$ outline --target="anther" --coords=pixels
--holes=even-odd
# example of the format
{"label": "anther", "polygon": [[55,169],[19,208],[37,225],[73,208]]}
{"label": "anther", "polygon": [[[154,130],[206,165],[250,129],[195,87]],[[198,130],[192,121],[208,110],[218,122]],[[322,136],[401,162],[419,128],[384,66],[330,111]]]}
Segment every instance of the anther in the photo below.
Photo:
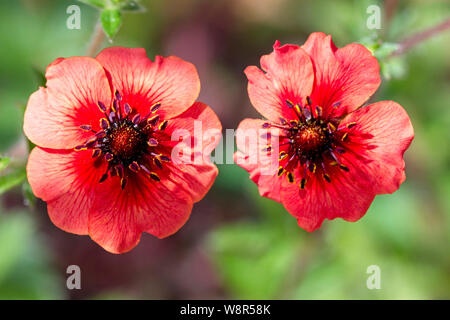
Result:
{"label": "anther", "polygon": [[154,138],[150,138],[147,142],[147,143],[150,147],[154,147],[158,146],[158,140]]}
{"label": "anther", "polygon": [[75,149],[73,150],[78,151],[82,151],[87,149],[86,145],[79,145],[73,148]]}
{"label": "anther", "polygon": [[165,130],[168,124],[168,122],[169,121],[165,120],[160,124],[159,129],[161,131]]}
{"label": "anther", "polygon": [[130,170],[134,172],[138,172],[139,168],[140,168],[139,164],[135,161],[134,161],[130,164],[128,165],[130,166],[128,166]]}
{"label": "anther", "polygon": [[287,174],[287,178],[289,183],[294,183],[294,176],[292,172],[288,172]]}
{"label": "anther", "polygon": [[285,170],[283,166],[280,166],[277,172],[277,176],[279,177],[283,174]]}
{"label": "anther", "polygon": [[98,106],[101,112],[104,113],[107,111],[106,106],[100,101],[98,101]]}
{"label": "anther", "polygon": [[147,123],[153,127],[158,123],[160,116],[158,115],[155,116],[147,120]]}
{"label": "anther", "polygon": [[109,126],[107,119],[103,118],[101,118],[99,122],[100,122],[100,127],[104,130],[105,130],[110,127]]}
{"label": "anther", "polygon": [[150,178],[154,180],[155,181],[159,182],[160,181],[160,177],[155,173],[154,172],[150,172],[149,174]]}
{"label": "anther", "polygon": [[89,125],[81,125],[80,128],[81,129],[85,131],[91,131],[92,129],[93,128]]}
{"label": "anther", "polygon": [[343,142],[347,141],[348,137],[348,132],[345,132],[341,139]]}
{"label": "anther", "polygon": [[128,116],[132,111],[132,110],[129,104],[127,103],[125,103],[124,106],[124,110],[125,116]]}

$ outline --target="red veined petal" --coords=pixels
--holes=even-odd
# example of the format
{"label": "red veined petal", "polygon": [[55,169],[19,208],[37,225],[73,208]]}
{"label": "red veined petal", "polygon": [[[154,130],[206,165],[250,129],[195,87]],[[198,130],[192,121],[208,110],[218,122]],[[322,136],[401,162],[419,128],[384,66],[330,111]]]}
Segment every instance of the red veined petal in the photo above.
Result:
{"label": "red veined petal", "polygon": [[[277,146],[280,133],[279,129],[263,129],[263,124],[267,123],[267,121],[256,119],[244,119],[240,124],[236,133],[236,142],[238,151],[234,155],[234,162],[238,165],[249,172],[250,178],[257,184],[260,195],[274,200],[280,202],[281,200],[280,190],[283,182],[283,177],[277,177],[279,150]],[[269,144],[274,148],[269,154],[264,150]],[[269,131],[271,138],[267,139],[265,136]]]}
{"label": "red veined petal", "polygon": [[180,135],[184,136],[188,135],[191,139],[185,145],[181,146],[187,152],[184,156],[194,161],[184,162],[180,159],[175,163],[175,155],[171,155],[172,161],[166,164],[170,170],[169,180],[171,179],[188,193],[191,194],[193,201],[197,202],[202,199],[211,187],[218,173],[217,167],[211,163],[209,157],[211,153],[220,141],[222,128],[220,121],[212,109],[208,106],[202,103],[197,102],[182,114],[170,120],[165,131],[172,135],[173,139],[180,136],[175,132],[179,130]]}
{"label": "red veined petal", "polygon": [[160,238],[166,237],[176,232],[188,219],[193,206],[189,195],[170,180],[153,181],[142,173],[139,173],[129,177],[125,190],[121,190],[119,181],[117,177],[106,180],[96,195],[91,209],[89,213],[89,234],[91,238],[106,250],[112,253],[124,253],[135,247],[139,243],[142,231],[150,233]]}
{"label": "red veined petal", "polygon": [[323,107],[325,112],[330,112],[330,108],[336,103],[341,103],[334,115],[338,116],[349,113],[359,107],[370,98],[380,85],[379,65],[377,60],[368,49],[361,45],[356,43],[350,44],[342,48],[337,48],[332,41],[331,36],[320,32],[316,32],[311,34],[305,43],[302,47],[310,56],[315,70],[315,83],[313,92],[311,96],[313,103]]}
{"label": "red veined petal", "polygon": [[[358,164],[352,163],[345,163],[350,170],[345,172],[336,168],[328,172],[331,177],[331,183],[327,182],[316,174],[308,177],[307,183],[305,188],[301,189],[298,184],[284,184],[281,191],[281,200],[287,211],[297,219],[299,226],[309,232],[312,232],[320,227],[324,219],[329,219],[342,218],[347,221],[357,221],[366,213],[376,194],[374,190],[371,177],[366,175],[364,170],[358,167]],[[297,168],[296,177],[296,181],[300,181],[302,174]]]}
{"label": "red veined petal", "polygon": [[64,150],[43,149],[36,146],[30,154],[27,166],[27,174],[30,185],[34,194],[38,197],[47,202],[47,206],[49,217],[56,226],[65,231],[77,234],[88,234],[88,213],[93,200],[96,196],[95,190],[98,185],[98,182],[105,169],[105,165],[100,162],[95,162],[91,156],[91,152],[87,151],[79,152]]}
{"label": "red veined petal", "polygon": [[403,159],[403,155],[414,138],[414,131],[408,115],[404,109],[398,104],[392,101],[381,101],[359,109],[354,112],[344,119],[343,124],[355,122],[356,126],[351,130],[349,147],[359,157],[353,161],[360,161],[360,166],[366,170],[367,174],[373,177],[377,194],[392,193],[398,189],[400,185],[405,179],[405,164]]}
{"label": "red veined petal", "polygon": [[135,110],[143,115],[149,113],[152,106],[157,103],[162,103],[157,113],[164,119],[168,119],[182,113],[193,104],[199,95],[200,87],[200,80],[196,69],[194,65],[179,58],[172,56],[166,57],[156,56],[153,63],[146,55],[145,49],[139,48],[133,48],[111,47],[103,50],[98,54],[96,58],[105,68],[109,72],[113,86],[122,95],[124,104],[126,102]]}
{"label": "red veined petal", "polygon": [[306,96],[310,94],[313,88],[314,78],[313,66],[309,57],[303,49],[294,45],[287,45],[281,46],[277,40],[273,47],[273,52],[267,55],[262,56],[260,63],[264,72],[255,66],[250,66],[245,69],[245,73],[249,81],[248,86],[248,91],[250,99],[254,107],[267,119],[278,122],[280,116],[291,120],[295,115],[292,110],[287,107],[286,100],[296,103],[304,104]]}
{"label": "red veined petal", "polygon": [[30,96],[24,116],[24,131],[27,137],[35,144],[45,148],[62,149],[70,149],[83,143],[91,134],[80,129],[80,125],[90,125],[94,128],[99,128],[98,120],[102,115],[97,105],[99,100],[106,105],[110,105],[112,92],[104,69],[96,60],[88,57],[72,57],[70,58],[59,58],[47,67],[46,74],[47,83],[45,88],[41,88]]}

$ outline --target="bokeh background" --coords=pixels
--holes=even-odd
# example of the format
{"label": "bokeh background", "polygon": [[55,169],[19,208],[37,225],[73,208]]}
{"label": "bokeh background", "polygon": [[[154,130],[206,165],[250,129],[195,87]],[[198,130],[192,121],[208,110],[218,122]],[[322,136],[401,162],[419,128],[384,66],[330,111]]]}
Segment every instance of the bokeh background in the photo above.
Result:
{"label": "bokeh background", "polygon": [[[24,179],[23,165],[26,161],[28,149],[21,127],[24,107],[30,94],[37,89],[46,66],[58,57],[85,55],[99,16],[97,9],[75,1],[23,0],[0,0],[0,154],[13,158],[9,167],[2,171],[0,181],[0,299],[167,299],[207,299],[226,298],[251,299],[450,299],[450,147],[450,31],[443,32],[400,55],[382,59],[383,83],[372,100],[395,100],[405,107],[412,120],[417,135],[406,155],[407,180],[395,194],[378,196],[364,218],[353,224],[341,220],[325,221],[321,229],[310,234],[297,227],[296,221],[279,204],[258,196],[257,188],[248,178],[248,174],[236,165],[219,165],[219,176],[207,197],[195,206],[189,221],[178,233],[162,241],[144,233],[140,243],[131,253],[116,255],[108,254],[87,237],[65,233],[51,224],[44,203],[33,198]],[[258,65],[260,55],[270,52],[274,41],[302,44],[310,32],[321,31],[331,34],[337,46],[359,41],[376,48],[377,38],[393,44],[415,33],[450,18],[450,3],[446,1],[391,1],[209,0],[150,0],[141,2],[147,9],[146,13],[125,14],[114,45],[146,48],[150,57],[173,54],[192,62],[197,66],[203,84],[199,100],[210,105],[220,117],[224,128],[235,128],[244,117],[259,117],[249,102],[243,70],[248,65]],[[81,7],[81,30],[69,30],[66,26],[66,7],[75,3]],[[66,267],[73,264],[81,267],[81,290],[67,290],[66,285]],[[366,25],[368,5],[380,5],[382,14],[382,30],[369,30]],[[381,290],[370,290],[366,288],[367,268],[370,264],[381,267]],[[105,40],[103,46],[113,45]]]}

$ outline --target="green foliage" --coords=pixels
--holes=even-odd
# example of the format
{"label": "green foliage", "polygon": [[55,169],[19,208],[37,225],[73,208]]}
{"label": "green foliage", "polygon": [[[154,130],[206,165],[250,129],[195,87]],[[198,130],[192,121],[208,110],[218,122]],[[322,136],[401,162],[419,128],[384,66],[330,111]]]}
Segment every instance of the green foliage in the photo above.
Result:
{"label": "green foliage", "polygon": [[50,266],[50,256],[36,231],[33,221],[28,214],[21,212],[11,212],[7,215],[0,213],[0,299],[58,299],[62,297],[60,281]]}
{"label": "green foliage", "polygon": [[26,178],[26,174],[25,167],[17,167],[19,168],[14,168],[9,172],[8,173],[1,176],[0,177],[0,195],[9,190],[19,185],[23,182],[24,182]]}
{"label": "green foliage", "polygon": [[6,157],[0,157],[0,172],[7,168],[10,163],[10,158]]}

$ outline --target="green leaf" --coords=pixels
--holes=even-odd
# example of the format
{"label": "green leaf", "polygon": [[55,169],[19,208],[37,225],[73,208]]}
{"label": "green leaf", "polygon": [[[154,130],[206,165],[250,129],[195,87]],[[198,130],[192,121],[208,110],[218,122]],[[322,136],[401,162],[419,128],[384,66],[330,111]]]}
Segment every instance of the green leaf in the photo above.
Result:
{"label": "green leaf", "polygon": [[0,176],[0,195],[18,185],[23,182],[26,178],[26,172],[25,167],[19,167],[21,168],[16,168],[8,173],[2,176]]}
{"label": "green leaf", "polygon": [[116,9],[106,9],[102,11],[101,16],[101,21],[103,29],[107,36],[111,39],[115,38],[114,37],[117,33],[122,23],[122,18],[120,10]]}
{"label": "green leaf", "polygon": [[78,1],[94,7],[104,9],[106,6],[106,1],[104,0],[78,0]]}
{"label": "green leaf", "polygon": [[7,168],[10,163],[10,158],[6,157],[0,157],[0,171],[2,171]]}

